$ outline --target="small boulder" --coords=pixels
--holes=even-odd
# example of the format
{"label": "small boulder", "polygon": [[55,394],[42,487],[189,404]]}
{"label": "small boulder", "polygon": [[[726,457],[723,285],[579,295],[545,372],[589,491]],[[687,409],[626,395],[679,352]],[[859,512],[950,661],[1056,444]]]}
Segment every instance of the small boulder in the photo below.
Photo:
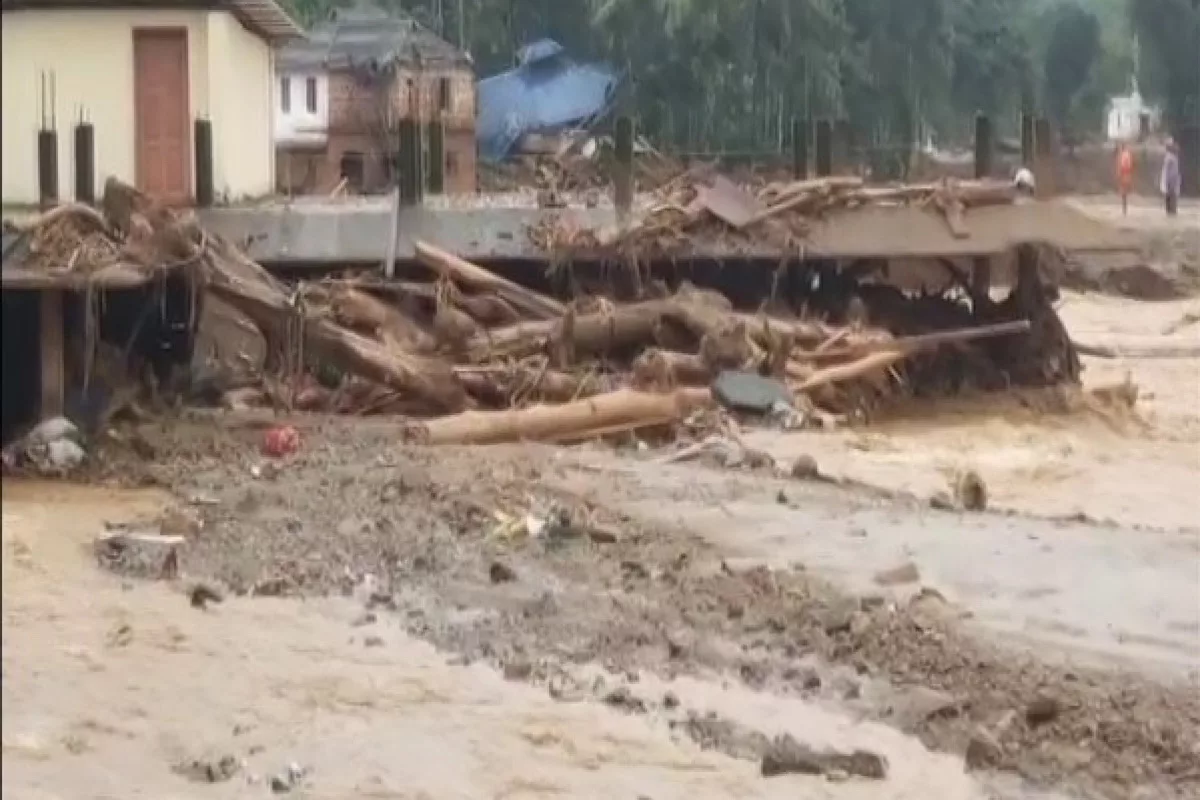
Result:
{"label": "small boulder", "polygon": [[918,582],[921,578],[919,570],[915,563],[910,561],[895,567],[878,572],[874,577],[874,582],[881,586],[895,586]]}

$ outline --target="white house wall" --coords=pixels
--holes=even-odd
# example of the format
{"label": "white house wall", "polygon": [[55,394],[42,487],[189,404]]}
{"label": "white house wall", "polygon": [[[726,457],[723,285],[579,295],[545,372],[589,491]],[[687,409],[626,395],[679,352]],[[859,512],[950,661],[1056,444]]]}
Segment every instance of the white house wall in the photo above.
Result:
{"label": "white house wall", "polygon": [[208,60],[211,91],[210,110],[214,145],[214,188],[217,198],[233,200],[268,195],[274,188],[274,154],[272,109],[274,102],[272,50],[262,39],[249,32],[233,17],[225,12],[208,12]]}
{"label": "white house wall", "polygon": [[[97,189],[110,175],[131,183],[136,179],[133,29],[149,27],[185,28],[188,34],[190,118],[207,117],[212,120],[214,141],[214,179],[217,195],[233,198],[263,195],[273,190],[273,69],[271,49],[265,41],[245,30],[230,13],[221,11],[145,9],[7,11],[3,13],[0,86],[2,105],[2,201],[9,204],[33,204],[39,200],[36,145],[40,123],[40,73],[54,73],[56,86],[55,114],[58,132],[59,197],[70,199],[74,188],[73,129],[81,107],[94,127]],[[188,170],[194,172],[194,158],[188,157]]]}
{"label": "white house wall", "polygon": [[[280,144],[320,144],[326,142],[329,117],[329,81],[326,73],[313,71],[288,71],[277,74],[274,84],[275,89],[273,102],[276,142]],[[307,81],[311,79],[316,81],[316,112],[309,112],[306,103]],[[290,104],[288,112],[284,111],[281,97],[283,81],[286,77],[290,93]]]}
{"label": "white house wall", "polygon": [[73,128],[81,107],[94,127],[97,188],[111,175],[132,183],[136,176],[133,28],[154,26],[186,28],[188,34],[190,114],[193,118],[209,111],[207,12],[164,10],[105,10],[88,11],[74,10],[5,11],[3,15],[0,86],[3,118],[2,133],[2,198],[5,203],[33,204],[39,200],[37,165],[37,135],[40,124],[40,74],[44,71],[55,75],[58,140],[58,187],[60,196],[69,199],[74,187]]}

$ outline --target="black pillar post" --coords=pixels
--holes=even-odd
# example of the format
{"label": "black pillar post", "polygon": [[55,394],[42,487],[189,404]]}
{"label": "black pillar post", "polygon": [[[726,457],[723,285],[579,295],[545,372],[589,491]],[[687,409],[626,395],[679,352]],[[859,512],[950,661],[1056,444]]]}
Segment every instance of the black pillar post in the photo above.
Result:
{"label": "black pillar post", "polygon": [[445,190],[445,170],[446,166],[445,143],[445,126],[443,120],[439,118],[428,123],[427,130],[427,136],[429,151],[429,163],[428,186],[430,192],[434,194],[442,194]]}
{"label": "black pillar post", "polygon": [[81,122],[74,127],[74,196],[77,201],[88,204],[95,204],[95,168],[94,129],[91,123]]}
{"label": "black pillar post", "polygon": [[1200,123],[1194,122],[1183,126],[1178,137],[1179,157],[1181,176],[1181,195],[1187,197],[1200,197]]}
{"label": "black pillar post", "polygon": [[791,121],[792,156],[792,174],[795,179],[804,179],[808,177],[808,149],[809,123],[807,119],[797,117],[793,117]]}
{"label": "black pillar post", "polygon": [[832,122],[826,118],[817,121],[815,129],[815,169],[817,177],[831,176],[833,170],[832,149],[832,137],[833,129]]}
{"label": "black pillar post", "polygon": [[58,184],[58,169],[57,134],[56,130],[44,128],[38,131],[37,144],[38,184],[39,192],[39,205],[44,209],[55,205],[59,199]]}
{"label": "black pillar post", "polygon": [[1038,117],[1034,123],[1034,137],[1036,192],[1039,197],[1051,197],[1055,195],[1053,168],[1054,152],[1052,131],[1049,120],[1044,117]]}
{"label": "black pillar post", "polygon": [[419,201],[421,193],[419,125],[411,118],[402,118],[398,124],[398,167],[397,182],[401,204],[412,205]]}
{"label": "black pillar post", "polygon": [[833,169],[839,173],[844,174],[856,173],[854,132],[849,119],[840,119],[835,123],[833,133]]}
{"label": "black pillar post", "polygon": [[1034,147],[1035,132],[1034,125],[1034,116],[1028,113],[1022,113],[1020,120],[1020,139],[1022,166],[1030,169],[1034,161],[1035,154]]}
{"label": "black pillar post", "polygon": [[990,117],[982,113],[977,113],[975,119],[974,162],[974,175],[977,180],[991,176],[993,167],[993,132]]}
{"label": "black pillar post", "polygon": [[196,119],[194,123],[195,175],[196,184],[195,193],[196,204],[200,207],[211,207],[215,201],[214,162],[213,139],[211,121],[206,119]]}
{"label": "black pillar post", "polygon": [[628,214],[631,209],[634,191],[633,178],[634,122],[630,116],[621,116],[616,120],[615,135],[614,201],[619,217]]}

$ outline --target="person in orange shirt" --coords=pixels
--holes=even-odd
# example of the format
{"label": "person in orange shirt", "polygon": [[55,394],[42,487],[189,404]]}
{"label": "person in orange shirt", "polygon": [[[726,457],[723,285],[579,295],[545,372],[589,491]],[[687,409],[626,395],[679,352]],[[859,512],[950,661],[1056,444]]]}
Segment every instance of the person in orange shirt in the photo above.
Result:
{"label": "person in orange shirt", "polygon": [[1117,161],[1117,174],[1118,188],[1121,198],[1123,216],[1127,214],[1128,196],[1132,189],[1133,181],[1133,160],[1132,153],[1127,144],[1122,143],[1119,147]]}

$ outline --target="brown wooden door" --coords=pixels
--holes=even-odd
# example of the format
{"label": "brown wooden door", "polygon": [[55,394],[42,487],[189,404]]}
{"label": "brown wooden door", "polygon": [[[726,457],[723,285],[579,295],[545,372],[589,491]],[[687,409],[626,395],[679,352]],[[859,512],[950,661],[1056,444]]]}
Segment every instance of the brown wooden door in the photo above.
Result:
{"label": "brown wooden door", "polygon": [[136,29],[134,33],[134,52],[136,180],[139,189],[165,202],[182,204],[190,199],[191,189],[187,30],[183,29]]}

